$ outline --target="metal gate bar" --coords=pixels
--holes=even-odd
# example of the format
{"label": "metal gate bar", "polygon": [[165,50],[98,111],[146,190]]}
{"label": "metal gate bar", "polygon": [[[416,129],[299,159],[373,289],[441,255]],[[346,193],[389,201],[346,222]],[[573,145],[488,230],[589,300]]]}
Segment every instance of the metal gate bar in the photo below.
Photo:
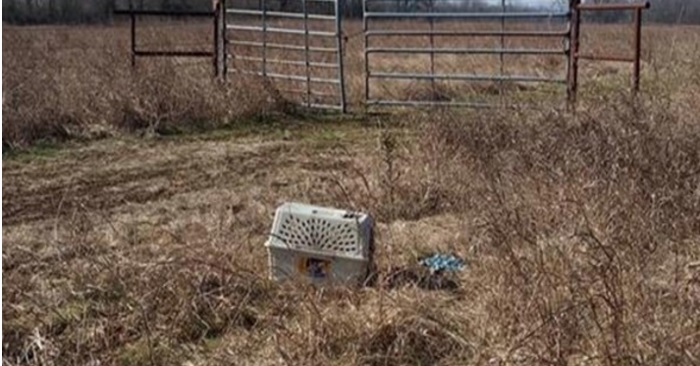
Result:
{"label": "metal gate bar", "polygon": [[373,47],[366,50],[366,54],[377,53],[398,53],[421,54],[489,54],[508,54],[531,55],[558,54],[565,55],[569,52],[565,49],[509,49],[487,48],[391,48]]}
{"label": "metal gate bar", "polygon": [[[503,90],[503,82],[526,82],[567,84],[569,76],[568,70],[563,70],[565,77],[552,77],[529,75],[506,74],[503,60],[505,55],[559,55],[567,57],[564,63],[568,69],[569,41],[571,30],[571,11],[541,12],[507,12],[503,1],[500,12],[435,12],[433,6],[434,0],[430,0],[428,12],[369,11],[368,4],[392,2],[396,0],[363,0],[363,22],[365,69],[365,105],[396,106],[450,106],[473,107],[495,107],[493,103],[435,100],[395,100],[378,97],[374,99],[371,94],[371,81],[378,79],[416,80],[432,80],[434,91],[435,80],[486,81],[499,83],[499,90]],[[435,71],[435,58],[437,54],[476,55],[500,55],[500,72],[495,74],[443,73]],[[372,63],[370,59],[372,54],[425,54],[430,56],[430,72],[424,73],[410,72],[376,71],[371,69]],[[561,31],[522,31],[505,29],[505,19],[566,19],[566,29]],[[500,20],[501,25],[500,30],[473,31],[451,30],[434,30],[435,20]],[[487,48],[477,47],[435,47],[435,36],[484,38],[488,37],[499,37],[500,47]],[[369,44],[372,38],[406,36],[428,36],[430,47],[418,47],[411,45],[400,47],[374,47]],[[400,20],[402,19],[423,19],[429,21],[429,30],[370,29],[370,20]],[[507,38],[560,38],[565,42],[562,48],[543,49],[537,48],[509,48],[505,46]]]}
{"label": "metal gate bar", "polygon": [[229,25],[228,30],[253,31],[258,31],[262,32],[264,30],[269,33],[293,34],[298,35],[305,35],[325,37],[335,37],[335,32],[315,31],[310,30],[307,32],[304,30],[293,29],[287,28],[281,28],[269,27],[265,28],[256,26]]}
{"label": "metal gate bar", "polygon": [[320,78],[312,77],[308,78],[302,75],[294,75],[273,73],[269,73],[264,74],[261,72],[245,70],[238,70],[237,72],[240,74],[259,76],[264,76],[269,78],[285,80],[302,81],[307,81],[311,83],[316,83],[337,84],[341,82],[336,79],[324,78]]}
{"label": "metal gate bar", "polygon": [[[547,18],[567,18],[570,12],[527,12],[507,13],[496,12],[486,13],[436,13],[414,12],[410,13],[392,12],[365,12],[364,15],[366,19],[375,18],[392,18],[396,19],[409,18],[459,19],[499,19],[503,18],[508,19],[524,19]],[[370,1],[378,1],[376,0],[365,0],[365,2]]]}
{"label": "metal gate bar", "polygon": [[427,36],[431,35],[436,36],[459,36],[482,37],[492,37],[496,36],[515,37],[552,37],[559,38],[567,36],[570,33],[567,31],[560,32],[548,31],[544,31],[540,32],[534,31],[459,31],[440,30],[432,31],[413,31],[409,30],[405,31],[379,30],[368,30],[365,35],[372,36]]}
{"label": "metal gate bar", "polygon": [[[274,86],[280,92],[302,95],[303,105],[309,108],[335,109],[345,112],[346,108],[343,72],[343,66],[340,0],[300,0],[301,11],[283,11],[283,9],[271,9],[267,0],[260,0],[259,9],[236,8],[236,0],[230,1],[225,13],[234,16],[260,17],[259,25],[252,25],[227,19],[226,30],[232,34],[250,33],[262,37],[261,41],[253,40],[227,39],[227,59],[248,62],[228,71],[238,74],[260,76],[268,80],[276,80],[303,83],[303,88],[287,88]],[[333,3],[332,14],[312,10],[309,6],[313,3]],[[311,20],[327,24],[334,22],[333,30],[319,30],[309,28]],[[283,43],[272,38],[277,34],[302,36],[291,43]],[[270,72],[271,65],[288,65],[303,70],[298,72],[293,69]],[[311,58],[316,54],[336,55],[334,62]],[[334,46],[312,45],[312,39],[332,41]],[[267,50],[278,50],[297,51],[290,54],[278,54],[271,58]],[[296,24],[271,24],[271,21],[285,21],[285,19],[302,21],[302,25]],[[337,85],[335,93],[317,89],[323,84],[330,85]],[[261,57],[242,53],[246,49],[262,49]],[[327,74],[318,74],[323,70],[337,70],[334,77]],[[319,97],[329,101],[332,96],[335,101],[318,103]]]}
{"label": "metal gate bar", "polygon": [[429,73],[425,74],[415,73],[400,73],[378,72],[373,72],[369,75],[374,78],[395,79],[431,79],[454,80],[483,81],[505,81],[528,82],[541,82],[566,83],[567,79],[565,78],[554,78],[519,75],[494,75],[472,74],[435,74]]}
{"label": "metal gate bar", "polygon": [[[297,19],[304,19],[304,14],[300,13],[296,13],[273,11],[266,11],[265,15],[269,17],[275,17]],[[236,9],[227,9],[227,14],[248,15],[254,15],[258,16],[263,14],[263,12],[258,10]],[[315,20],[335,20],[334,16],[327,15],[311,14],[307,14],[308,19]]]}
{"label": "metal gate bar", "polygon": [[[302,66],[306,65],[306,61],[294,61],[279,59],[271,59],[269,58],[265,61],[268,63],[276,63],[290,65]],[[337,68],[338,66],[337,64],[320,62],[309,62],[308,64],[313,67],[332,68]],[[246,61],[258,62],[262,62],[264,60],[260,57],[237,56],[236,59]]]}
{"label": "metal gate bar", "polygon": [[[228,41],[228,44],[233,45],[238,45],[255,47],[259,47],[271,49],[280,49],[300,51],[306,51],[306,48],[303,46],[289,45],[285,44],[271,43],[260,42],[250,41],[237,41]],[[309,47],[308,51],[312,52],[331,53],[336,53],[337,49],[333,48],[321,47]]]}
{"label": "metal gate bar", "polygon": [[[130,2],[130,9],[120,10],[114,10],[113,14],[118,16],[127,14],[130,18],[130,46],[131,66],[136,68],[136,60],[140,57],[181,57],[204,58],[211,58],[214,66],[214,72],[217,76],[219,73],[216,57],[216,52],[218,45],[218,34],[216,31],[216,11],[173,11],[153,10],[133,9]],[[214,50],[210,51],[202,51],[196,50],[192,51],[174,50],[146,50],[138,48],[136,35],[137,21],[137,17],[159,17],[182,18],[208,18],[214,20]]]}

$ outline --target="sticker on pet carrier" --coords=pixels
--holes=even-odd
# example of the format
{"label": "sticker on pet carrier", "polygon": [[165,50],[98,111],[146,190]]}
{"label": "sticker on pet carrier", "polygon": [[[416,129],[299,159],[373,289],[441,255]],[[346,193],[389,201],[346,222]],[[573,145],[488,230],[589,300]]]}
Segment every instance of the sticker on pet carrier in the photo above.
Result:
{"label": "sticker on pet carrier", "polygon": [[316,258],[306,257],[300,257],[297,264],[297,268],[299,273],[313,278],[324,278],[330,273],[331,261]]}

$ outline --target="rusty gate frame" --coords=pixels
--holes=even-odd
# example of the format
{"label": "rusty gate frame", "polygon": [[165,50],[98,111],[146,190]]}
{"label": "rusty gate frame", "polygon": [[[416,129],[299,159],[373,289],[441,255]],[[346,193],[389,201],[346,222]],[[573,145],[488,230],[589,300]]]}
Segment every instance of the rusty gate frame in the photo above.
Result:
{"label": "rusty gate frame", "polygon": [[[604,61],[630,63],[633,65],[632,77],[632,93],[636,94],[640,88],[641,60],[642,22],[643,11],[649,9],[651,5],[648,0],[637,3],[621,3],[591,4],[581,3],[581,0],[573,0],[570,8],[575,10],[573,13],[573,27],[571,31],[570,72],[568,79],[568,86],[569,102],[573,105],[575,105],[578,88],[579,60]],[[626,56],[603,54],[588,54],[580,52],[580,41],[582,14],[585,12],[600,12],[603,11],[633,11],[634,32],[633,47],[633,56]]]}
{"label": "rusty gate frame", "polygon": [[[131,66],[136,68],[137,58],[144,57],[177,57],[200,58],[211,58],[215,76],[219,76],[221,72],[217,58],[218,50],[220,46],[219,38],[217,10],[207,11],[170,11],[152,10],[134,9],[130,4],[130,8],[122,10],[114,10],[113,14],[119,16],[128,15],[130,19],[130,52]],[[136,30],[138,17],[157,17],[180,18],[210,18],[213,22],[213,51],[187,51],[165,50],[151,50],[139,49],[137,45],[137,34]]]}

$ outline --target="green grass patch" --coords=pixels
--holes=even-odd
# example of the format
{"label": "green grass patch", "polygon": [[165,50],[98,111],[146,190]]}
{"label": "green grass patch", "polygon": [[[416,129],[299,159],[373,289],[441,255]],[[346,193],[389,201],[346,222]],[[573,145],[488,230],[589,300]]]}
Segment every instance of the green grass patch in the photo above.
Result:
{"label": "green grass patch", "polygon": [[3,161],[8,160],[12,161],[25,162],[41,159],[52,159],[57,157],[65,144],[55,142],[41,141],[27,148],[14,148],[9,146],[3,145],[2,156]]}

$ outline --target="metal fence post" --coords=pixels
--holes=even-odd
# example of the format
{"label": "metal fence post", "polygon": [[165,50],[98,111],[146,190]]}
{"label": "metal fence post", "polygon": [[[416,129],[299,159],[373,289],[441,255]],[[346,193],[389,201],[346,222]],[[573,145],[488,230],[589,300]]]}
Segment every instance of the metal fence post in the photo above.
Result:
{"label": "metal fence post", "polygon": [[[429,25],[430,33],[429,37],[430,51],[430,74],[434,76],[435,74],[435,56],[434,49],[435,51],[434,28],[435,20],[432,16],[429,20]],[[437,94],[436,81],[434,77],[431,80],[431,99],[435,99],[438,98]],[[429,12],[433,14],[434,8],[434,0],[429,0]]]}
{"label": "metal fence post", "polygon": [[572,21],[569,36],[569,60],[570,64],[569,69],[569,75],[567,92],[570,105],[574,108],[576,103],[578,87],[579,56],[580,38],[580,25],[581,19],[578,7],[580,0],[572,0],[570,4],[570,10]]}
{"label": "metal fence post", "polygon": [[216,0],[213,12],[214,10],[213,27],[213,47],[214,51],[212,59],[214,71],[214,77],[219,79],[221,70],[220,69],[220,49],[219,45],[220,29],[219,17],[220,13],[219,10],[220,6],[220,2]]}
{"label": "metal fence post", "polygon": [[635,22],[635,36],[634,55],[633,78],[633,91],[635,94],[639,91],[640,83],[641,59],[641,44],[642,10],[643,9],[639,8],[635,10],[634,20]]}
{"label": "metal fence post", "polygon": [[369,51],[368,53],[369,45],[368,22],[367,15],[367,0],[362,0],[363,28],[363,43],[364,75],[365,93],[364,91],[365,110],[368,103],[367,103],[370,99],[370,80],[369,57]]}
{"label": "metal fence post", "polygon": [[136,17],[134,13],[130,2],[130,27],[131,49],[131,65],[133,69],[136,65]]}
{"label": "metal fence post", "polygon": [[347,108],[346,107],[345,80],[344,75],[344,65],[343,61],[344,57],[344,49],[342,27],[342,8],[340,2],[343,0],[335,0],[336,30],[337,46],[337,50],[336,58],[337,56],[338,73],[339,83],[340,101],[341,113],[345,113]]}
{"label": "metal fence post", "polygon": [[267,18],[266,20],[267,7],[266,0],[261,0],[262,14],[261,18],[262,26],[262,74],[263,78],[267,78]]}
{"label": "metal fence post", "polygon": [[571,108],[570,104],[571,98],[571,90],[570,85],[571,79],[572,57],[572,36],[571,38],[572,30],[572,14],[571,9],[573,9],[573,2],[576,0],[569,0],[569,14],[567,18],[567,32],[564,40],[567,53],[566,78],[567,91],[566,89],[567,97],[567,107]]}
{"label": "metal fence post", "polygon": [[220,41],[222,57],[222,76],[223,80],[226,80],[228,76],[228,63],[229,55],[228,46],[229,42],[228,40],[227,21],[226,0],[220,0],[221,6],[220,10],[221,24],[221,39]]}
{"label": "metal fence post", "polygon": [[[500,40],[500,45],[501,51],[499,54],[499,63],[500,69],[499,68],[500,76],[504,76],[505,73],[504,56],[503,50],[505,49],[505,36],[501,33]],[[503,81],[499,81],[499,93],[501,97],[501,103],[504,103],[505,86]],[[500,23],[500,29],[503,34],[506,29],[506,18],[501,16]],[[501,0],[501,10],[502,14],[505,14],[507,9],[506,6],[506,0]]]}
{"label": "metal fence post", "polygon": [[306,79],[306,104],[309,108],[311,104],[311,78],[310,69],[309,36],[308,11],[307,4],[307,0],[302,0],[302,6],[304,25],[304,56]]}
{"label": "metal fence post", "polygon": [[364,41],[364,46],[363,50],[365,63],[365,107],[367,107],[367,103],[370,99],[370,95],[369,80],[370,76],[369,63],[369,35],[368,33],[369,29],[367,15],[367,0],[362,0],[362,30]]}

